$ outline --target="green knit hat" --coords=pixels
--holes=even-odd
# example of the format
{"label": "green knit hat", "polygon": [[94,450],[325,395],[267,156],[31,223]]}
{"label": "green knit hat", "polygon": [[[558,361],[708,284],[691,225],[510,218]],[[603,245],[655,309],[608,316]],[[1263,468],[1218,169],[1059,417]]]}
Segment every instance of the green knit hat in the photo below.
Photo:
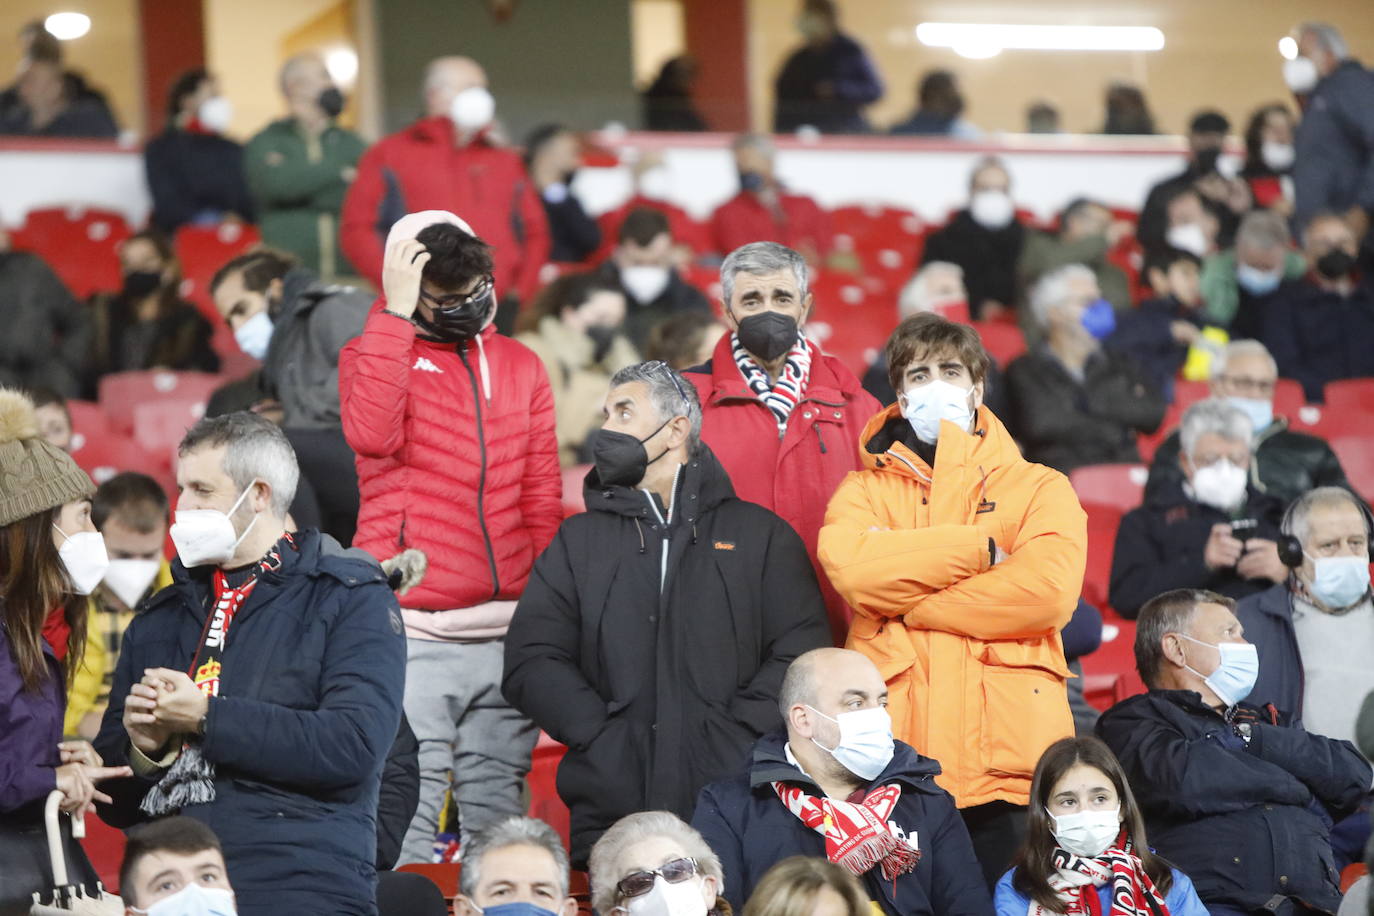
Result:
{"label": "green knit hat", "polygon": [[89,476],[64,452],[41,438],[32,400],[18,390],[0,388],[0,527],[94,494],[95,488]]}

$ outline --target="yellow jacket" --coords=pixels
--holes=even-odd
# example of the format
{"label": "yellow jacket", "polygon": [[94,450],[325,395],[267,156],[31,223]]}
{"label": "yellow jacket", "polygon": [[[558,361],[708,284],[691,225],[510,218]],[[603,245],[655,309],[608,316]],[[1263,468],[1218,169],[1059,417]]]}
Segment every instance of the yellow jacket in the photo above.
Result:
{"label": "yellow jacket", "polygon": [[[934,471],[900,440],[907,427],[898,407],[893,404],[870,420],[861,438],[864,469],[849,474],[831,499],[819,540],[819,557],[831,581],[855,612],[846,646],[872,658],[887,682],[895,735],[942,765],[939,781],[964,808],[999,800],[1026,805],[1033,768],[1047,745],[1074,732],[1064,686],[1069,675],[1058,634],[1076,607],[1085,568],[1086,516],[1064,475],[1024,460],[1006,428],[985,408],[979,408],[975,435],[943,422]],[[989,538],[1007,555],[993,566]]]}

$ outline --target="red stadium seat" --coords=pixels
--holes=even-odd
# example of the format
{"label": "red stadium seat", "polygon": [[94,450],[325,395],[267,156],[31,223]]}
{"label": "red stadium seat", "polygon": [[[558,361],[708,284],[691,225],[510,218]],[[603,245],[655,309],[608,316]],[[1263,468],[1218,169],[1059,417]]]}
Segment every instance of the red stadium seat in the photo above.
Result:
{"label": "red stadium seat", "polygon": [[566,752],[565,746],[541,732],[533,753],[528,779],[530,801],[529,816],[537,818],[552,826],[563,840],[565,845],[569,844],[570,828],[570,815],[568,809],[559,796],[556,789],[556,777],[558,765]]}
{"label": "red stadium seat", "polygon": [[1175,403],[1169,406],[1161,423],[1154,433],[1137,435],[1137,445],[1142,461],[1148,464],[1152,459],[1159,446],[1177,427],[1184,408],[1179,405],[1179,401],[1176,395]]}
{"label": "red stadium seat", "polygon": [[1367,431],[1362,435],[1336,436],[1330,439],[1330,445],[1335,452],[1352,487],[1369,502],[1374,502],[1374,430],[1369,430],[1366,426]]}
{"label": "red stadium seat", "polygon": [[694,287],[703,293],[712,304],[713,309],[719,310],[719,304],[722,294],[718,268],[694,263],[679,269],[679,273],[687,284]]}
{"label": "red stadium seat", "polygon": [[75,296],[83,299],[96,292],[119,290],[122,281],[117,246],[130,235],[131,231],[122,214],[109,210],[73,206],[30,210],[22,227],[11,234],[12,245],[17,250],[33,252],[43,258]]}
{"label": "red stadium seat", "polygon": [[210,296],[209,284],[217,270],[234,257],[257,245],[261,236],[255,226],[232,222],[227,222],[214,226],[185,226],[178,230],[175,240],[175,249],[181,265],[183,279],[181,296],[194,304],[213,322],[220,321]]}
{"label": "red stadium seat", "polygon": [[851,370],[861,377],[883,346],[897,323],[895,304],[890,296],[868,292],[856,278],[840,274],[819,274],[812,286],[814,304],[805,329],[808,337],[818,343],[825,352],[842,360]]}
{"label": "red stadium seat", "polygon": [[189,398],[164,399],[137,404],[134,409],[134,440],[151,455],[165,462],[167,469],[174,469],[176,448],[192,425],[205,415],[205,399]]}
{"label": "red stadium seat", "polygon": [[978,331],[986,352],[1003,368],[1012,360],[1028,350],[1022,330],[1014,324],[998,321],[976,321],[970,323]]}
{"label": "red stadium seat", "polygon": [[1148,474],[1147,466],[1135,464],[1105,464],[1080,467],[1069,473],[1070,481],[1081,503],[1109,506],[1123,513],[1140,505],[1143,499],[1144,487]]}
{"label": "red stadium seat", "polygon": [[1292,379],[1278,378],[1276,384],[1273,404],[1275,413],[1281,415],[1291,417],[1297,414],[1306,403],[1305,394],[1300,383]]}
{"label": "red stadium seat", "polygon": [[67,407],[75,434],[87,440],[107,434],[113,430],[108,418],[98,403],[84,400],[68,400]]}
{"label": "red stadium seat", "polygon": [[925,225],[915,213],[905,209],[875,205],[856,205],[837,208],[830,213],[832,227],[835,234],[835,247],[840,251],[876,252],[886,248],[909,251],[913,260],[917,257],[926,229]]}
{"label": "red stadium seat", "polygon": [[1194,403],[1210,397],[1210,383],[1205,381],[1193,381],[1178,379],[1175,383],[1174,404],[1180,411],[1185,410]]}
{"label": "red stadium seat", "polygon": [[106,825],[101,819],[93,814],[88,814],[85,819],[86,835],[80,842],[99,878],[107,889],[118,892],[118,875],[127,841],[122,830]]}
{"label": "red stadium seat", "polygon": [[1325,408],[1351,421],[1356,417],[1374,418],[1374,378],[1357,378],[1331,382],[1326,385],[1324,391]]}
{"label": "red stadium seat", "polygon": [[170,493],[176,493],[174,480],[168,469],[168,463],[164,456],[152,455],[131,438],[116,432],[108,432],[99,436],[84,438],[79,444],[74,441],[71,455],[78,465],[89,474],[97,485],[124,471],[136,471],[153,477]]}
{"label": "red stadium seat", "polygon": [[1085,503],[1083,507],[1087,514],[1087,554],[1082,596],[1088,603],[1105,610],[1108,606],[1108,593],[1112,558],[1117,530],[1124,511],[1115,506],[1092,503]]}
{"label": "red stadium seat", "polygon": [[1340,889],[1342,894],[1345,894],[1356,881],[1368,874],[1368,866],[1363,862],[1354,862],[1344,868],[1341,873],[1340,878]]}
{"label": "red stadium seat", "polygon": [[176,372],[153,370],[111,374],[101,378],[99,385],[99,402],[116,430],[127,435],[134,435],[135,406],[143,403],[173,400],[181,402],[198,401],[203,405],[211,395],[225,380],[221,375],[198,372]]}

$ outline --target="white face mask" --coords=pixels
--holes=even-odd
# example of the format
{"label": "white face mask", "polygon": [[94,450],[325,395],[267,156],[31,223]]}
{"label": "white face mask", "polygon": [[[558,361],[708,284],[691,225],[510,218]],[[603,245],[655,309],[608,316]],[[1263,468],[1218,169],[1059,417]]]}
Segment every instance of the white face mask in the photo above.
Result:
{"label": "white face mask", "polygon": [[152,585],[158,574],[160,567],[160,561],[154,559],[148,560],[123,558],[110,560],[109,568],[104,577],[103,583],[128,609],[133,609]]}
{"label": "white face mask", "polygon": [[1364,598],[1370,587],[1370,558],[1366,552],[1356,556],[1323,557],[1319,558],[1309,556],[1313,563],[1313,579],[1307,586],[1312,595],[1328,609],[1337,610],[1349,607]]}
{"label": "white face mask", "polygon": [[243,322],[234,332],[236,343],[245,354],[260,361],[265,357],[273,332],[274,326],[265,308]]}
{"label": "white face mask", "polygon": [[202,101],[197,110],[197,119],[203,127],[217,133],[223,133],[229,128],[233,117],[233,104],[224,96],[214,96]]}
{"label": "white face mask", "polygon": [[1300,56],[1292,60],[1286,61],[1283,66],[1283,76],[1288,86],[1294,93],[1303,94],[1311,92],[1319,81],[1320,76],[1315,63],[1309,58]]}
{"label": "white face mask", "polygon": [[648,265],[639,265],[622,268],[619,272],[622,285],[636,303],[647,304],[654,302],[664,291],[670,283],[670,272],[667,267]]}
{"label": "white face mask", "polygon": [[904,395],[903,414],[920,440],[932,445],[938,441],[942,420],[947,420],[967,432],[972,425],[971,389],[965,389],[941,379],[936,379],[918,387],[909,388]]}
{"label": "white face mask", "polygon": [[702,879],[699,875],[677,883],[669,883],[659,874],[650,892],[629,899],[624,908],[632,916],[705,916],[708,910],[702,885]]}
{"label": "white face mask", "polygon": [[1185,223],[1170,227],[1166,233],[1166,241],[1170,246],[1193,254],[1200,258],[1207,255],[1209,246],[1205,231],[1199,223]]}
{"label": "white face mask", "polygon": [[206,887],[192,882],[175,893],[158,901],[145,910],[130,906],[132,912],[149,916],[236,916],[234,894],[230,890]]}
{"label": "white face mask", "polygon": [[1119,806],[1110,810],[1092,810],[1057,816],[1045,809],[1052,822],[1052,831],[1059,846],[1072,854],[1089,858],[1099,856],[1107,850],[1120,834],[1121,826]]}
{"label": "white face mask", "polygon": [[1228,459],[1222,459],[1209,465],[1196,469],[1191,482],[1194,497],[1197,502],[1224,511],[1230,511],[1240,506],[1245,498],[1248,479],[1248,469],[1231,463]]}
{"label": "white face mask", "polygon": [[1013,202],[1008,194],[999,190],[976,191],[971,197],[969,210],[973,220],[986,229],[993,230],[1004,228],[1011,222],[1015,214],[1015,208]]}
{"label": "white face mask", "polygon": [[241,534],[236,536],[231,517],[252,489],[254,481],[238,498],[227,514],[215,509],[177,510],[170,534],[182,563],[188,568],[204,565],[223,565],[232,559],[239,545],[252,529],[258,518],[257,514]]}
{"label": "white face mask", "polygon": [[110,564],[103,537],[99,532],[80,531],[73,535],[68,535],[54,523],[53,527],[66,538],[59,549],[59,555],[66,569],[75,591],[79,595],[90,595],[104,578]]}
{"label": "white face mask", "polygon": [[836,717],[830,717],[812,707],[807,706],[818,715],[839,725],[840,739],[835,748],[827,748],[812,738],[813,743],[856,776],[869,781],[878,777],[891,762],[895,749],[890,715],[885,707],[878,707],[841,713]]}
{"label": "white face mask", "polygon": [[1292,166],[1295,160],[1295,150],[1293,145],[1274,142],[1266,140],[1261,143],[1261,158],[1268,167],[1276,172],[1285,172]]}
{"label": "white face mask", "polygon": [[665,166],[655,166],[642,173],[639,178],[639,192],[645,197],[656,200],[666,200],[671,197],[672,185],[671,175]]}
{"label": "white face mask", "polygon": [[458,128],[467,131],[476,131],[489,125],[494,118],[495,106],[494,98],[485,87],[474,86],[457,93],[450,103],[449,117]]}

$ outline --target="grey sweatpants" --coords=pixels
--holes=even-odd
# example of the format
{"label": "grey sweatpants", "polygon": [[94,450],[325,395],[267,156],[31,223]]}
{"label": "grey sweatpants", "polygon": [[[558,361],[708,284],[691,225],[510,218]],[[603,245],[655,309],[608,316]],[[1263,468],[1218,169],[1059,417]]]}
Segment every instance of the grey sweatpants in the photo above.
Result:
{"label": "grey sweatpants", "polygon": [[534,725],[505,701],[500,692],[504,652],[503,639],[461,644],[409,638],[404,710],[419,742],[420,795],[417,811],[403,841],[399,864],[430,862],[441,805],[452,774],[452,790],[459,809],[463,843],[475,831],[506,816],[522,813],[522,789],[538,734]]}

